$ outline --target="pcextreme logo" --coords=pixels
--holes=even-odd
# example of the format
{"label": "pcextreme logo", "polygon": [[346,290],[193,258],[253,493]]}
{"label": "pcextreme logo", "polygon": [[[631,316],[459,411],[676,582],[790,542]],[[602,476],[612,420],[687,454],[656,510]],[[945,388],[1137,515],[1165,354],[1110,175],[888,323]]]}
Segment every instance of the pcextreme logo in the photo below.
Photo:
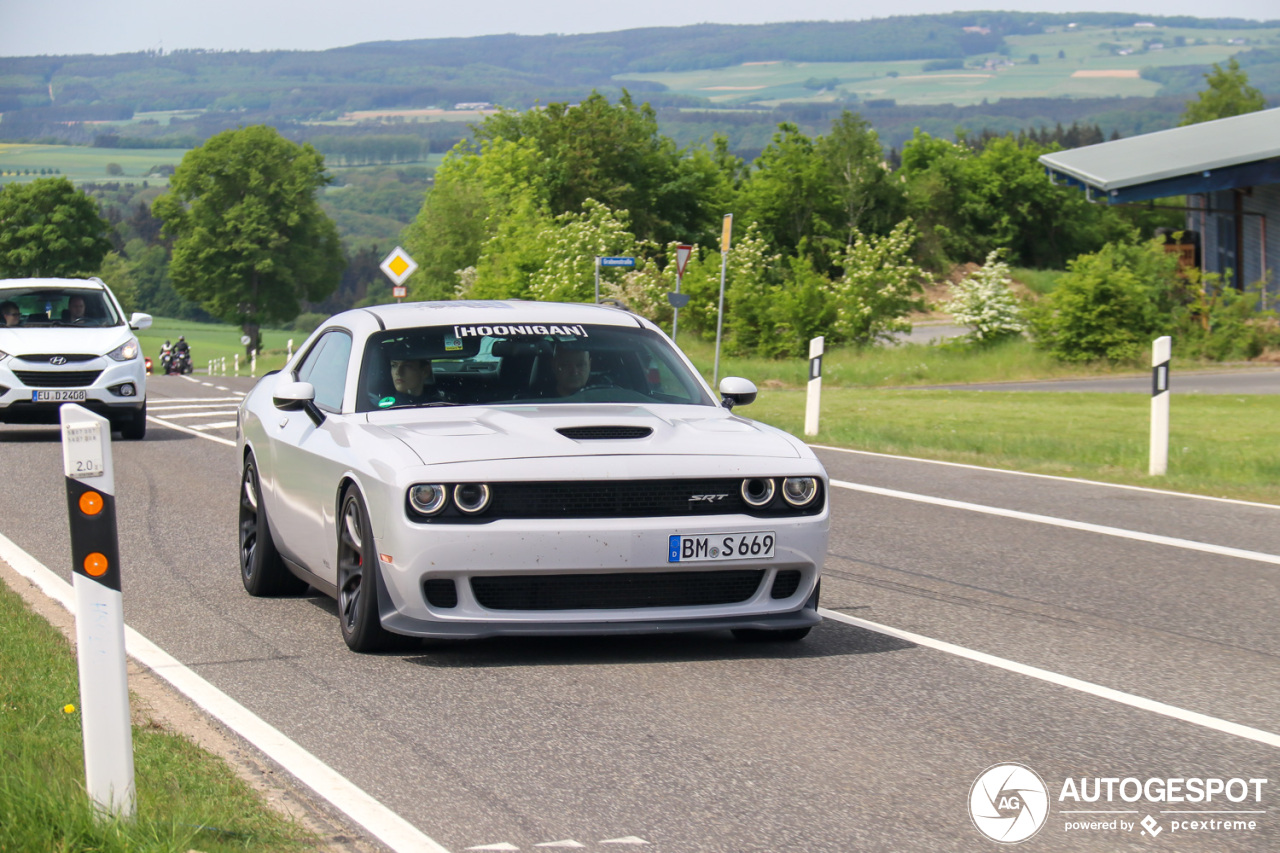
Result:
{"label": "pcextreme logo", "polygon": [[[1167,831],[1166,839],[1190,833],[1197,836],[1248,833],[1257,830],[1267,811],[1263,806],[1264,791],[1269,779],[1243,776],[1217,777],[1145,777],[1116,775],[1067,777],[1059,787],[1057,811],[1065,833],[1132,833],[1153,841]],[[1049,792],[1042,778],[1027,766],[1014,762],[993,765],[979,775],[971,787],[968,804],[973,825],[989,839],[1006,844],[1020,843],[1034,837],[1048,822],[1050,806]]]}

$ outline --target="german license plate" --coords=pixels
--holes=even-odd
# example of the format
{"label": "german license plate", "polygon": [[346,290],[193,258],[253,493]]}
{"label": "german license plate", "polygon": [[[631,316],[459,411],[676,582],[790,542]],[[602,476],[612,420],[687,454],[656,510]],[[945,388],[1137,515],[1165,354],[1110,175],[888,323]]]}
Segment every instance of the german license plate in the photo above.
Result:
{"label": "german license plate", "polygon": [[742,533],[722,534],[708,534],[692,536],[670,535],[668,562],[699,562],[770,558],[774,556],[776,537],[773,531],[755,531]]}
{"label": "german license plate", "polygon": [[32,392],[32,402],[83,402],[87,400],[87,391],[82,389],[80,390],[38,390]]}

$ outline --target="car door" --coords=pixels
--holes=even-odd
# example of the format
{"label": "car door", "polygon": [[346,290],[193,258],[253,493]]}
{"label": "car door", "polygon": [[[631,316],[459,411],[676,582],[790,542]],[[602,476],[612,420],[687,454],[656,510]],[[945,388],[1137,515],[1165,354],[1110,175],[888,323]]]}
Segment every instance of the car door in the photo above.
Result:
{"label": "car door", "polygon": [[352,348],[351,334],[344,330],[333,330],[323,334],[304,357],[295,374],[298,381],[311,383],[315,389],[315,405],[325,416],[319,425],[304,411],[281,412],[269,429],[273,429],[275,491],[278,509],[268,515],[281,552],[324,579],[336,580],[334,522],[337,483],[350,466],[346,418],[342,413]]}

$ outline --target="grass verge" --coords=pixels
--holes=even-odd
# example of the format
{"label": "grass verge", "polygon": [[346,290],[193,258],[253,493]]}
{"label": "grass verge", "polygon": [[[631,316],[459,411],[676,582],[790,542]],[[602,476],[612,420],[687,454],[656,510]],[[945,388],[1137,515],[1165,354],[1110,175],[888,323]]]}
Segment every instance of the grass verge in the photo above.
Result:
{"label": "grass verge", "polygon": [[[15,592],[0,583],[0,804],[0,851],[93,851],[97,853],[181,853],[194,849],[207,853],[230,851],[282,851],[310,849],[317,841],[303,829],[271,809],[222,760],[200,750],[188,740],[135,717],[133,728],[137,814],[133,821],[98,819],[85,792],[78,678],[75,658],[65,638],[45,620],[30,611]],[[68,704],[76,708],[71,714],[63,710]]]}
{"label": "grass verge", "polygon": [[[811,443],[985,466],[1280,504],[1280,465],[1271,438],[1280,415],[1280,395],[1182,395],[1172,399],[1168,475],[1157,478],[1148,475],[1150,401],[1147,395],[1034,392],[988,392],[917,389],[823,388],[819,435],[805,438]],[[806,394],[802,391],[766,391],[742,414],[802,436]]]}

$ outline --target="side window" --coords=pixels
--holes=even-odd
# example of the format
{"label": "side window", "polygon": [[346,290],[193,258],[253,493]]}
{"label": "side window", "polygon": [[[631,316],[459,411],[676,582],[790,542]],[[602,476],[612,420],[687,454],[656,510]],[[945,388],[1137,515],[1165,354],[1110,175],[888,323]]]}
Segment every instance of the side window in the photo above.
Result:
{"label": "side window", "polygon": [[315,402],[320,408],[334,412],[341,411],[352,343],[348,334],[338,331],[331,331],[323,335],[301,364],[297,372],[298,380],[313,384],[316,393]]}

